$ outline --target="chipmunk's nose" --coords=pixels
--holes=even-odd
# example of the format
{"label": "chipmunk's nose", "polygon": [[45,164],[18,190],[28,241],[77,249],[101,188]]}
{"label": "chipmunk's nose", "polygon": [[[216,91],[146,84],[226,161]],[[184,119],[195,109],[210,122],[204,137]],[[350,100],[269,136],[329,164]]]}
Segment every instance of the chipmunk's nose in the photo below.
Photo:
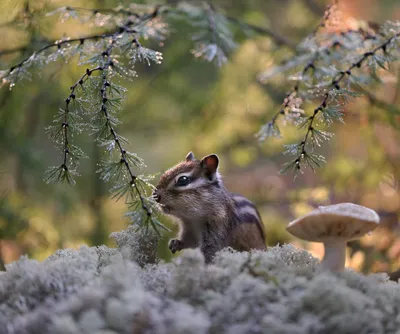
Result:
{"label": "chipmunk's nose", "polygon": [[161,199],[161,196],[157,188],[153,193],[153,198],[154,196],[155,201],[159,203]]}

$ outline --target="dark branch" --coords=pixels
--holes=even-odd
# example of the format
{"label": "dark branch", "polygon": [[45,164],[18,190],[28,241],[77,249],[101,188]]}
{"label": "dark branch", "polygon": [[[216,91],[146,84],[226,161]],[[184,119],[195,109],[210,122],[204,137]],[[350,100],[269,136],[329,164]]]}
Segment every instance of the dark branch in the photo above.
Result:
{"label": "dark branch", "polygon": [[285,37],[280,35],[272,30],[267,28],[258,26],[241,21],[238,19],[231,16],[226,16],[227,19],[234,24],[239,26],[243,28],[244,29],[251,30],[259,34],[268,36],[272,38],[278,46],[279,45],[284,45],[292,49],[296,47],[297,43]]}
{"label": "dark branch", "polygon": [[345,70],[341,72],[336,79],[333,79],[332,84],[335,88],[339,89],[340,87],[338,86],[340,82],[343,78],[347,76],[351,76],[351,71],[355,68],[360,68],[362,65],[364,61],[373,56],[379,51],[381,50],[385,52],[388,45],[394,40],[398,37],[400,36],[400,32],[399,32],[394,35],[381,44],[376,47],[371,51],[365,52],[357,62],[350,64],[352,65]]}
{"label": "dark branch", "polygon": [[[33,54],[39,54],[49,49],[54,47],[61,48],[62,45],[70,43],[75,43],[79,42],[81,44],[88,40],[92,40],[103,39],[108,37],[112,37],[116,34],[119,34],[125,31],[133,33],[137,32],[133,29],[129,27],[137,23],[143,23],[149,20],[151,20],[158,16],[160,8],[160,6],[156,6],[153,12],[139,16],[138,21],[133,23],[130,19],[124,24],[115,28],[111,31],[105,32],[101,34],[97,34],[71,39],[58,40],[51,42],[40,49],[34,52]],[[1,80],[5,78],[12,73],[13,70],[19,69],[29,60],[31,56],[29,56],[10,68],[0,79]],[[18,49],[18,48],[11,50],[11,53],[21,51],[27,47],[25,46]],[[7,50],[2,52],[8,52]],[[2,50],[0,54],[1,55]]]}
{"label": "dark branch", "polygon": [[130,16],[134,16],[138,18],[140,17],[140,15],[136,13],[126,9],[122,8],[97,8],[89,9],[91,8],[74,7],[66,6],[68,7],[64,7],[66,11],[84,11],[92,13],[94,15],[99,14],[97,13],[104,14],[121,14]]}
{"label": "dark branch", "polygon": [[[296,84],[292,88],[286,95],[283,103],[280,108],[273,116],[270,122],[273,126],[275,125],[277,120],[280,115],[285,115],[286,111],[290,104],[293,99],[298,96],[299,91],[302,80],[297,80]],[[336,41],[321,49],[315,52],[314,55],[310,61],[306,63],[306,64],[301,71],[301,78],[305,76],[309,70],[315,69],[317,60],[320,58],[321,54],[329,52],[333,48],[342,45]]]}
{"label": "dark branch", "polygon": [[84,82],[91,76],[93,72],[99,71],[103,71],[103,67],[98,66],[98,67],[91,69],[87,69],[85,73],[75,84],[70,87],[71,92],[65,101],[64,120],[61,125],[63,128],[64,155],[64,158],[62,167],[67,171],[68,169],[68,163],[69,145],[68,135],[69,123],[68,114],[69,116],[69,106],[72,100],[76,99],[76,95],[75,91],[78,86],[83,86]]}
{"label": "dark branch", "polygon": [[332,17],[337,11],[338,0],[334,0],[332,4],[327,6],[323,16],[318,24],[314,29],[310,35],[307,37],[311,37],[315,36],[320,29],[326,27],[326,25]]}
{"label": "dark branch", "polygon": [[113,65],[111,58],[111,53],[115,42],[116,36],[114,36],[110,45],[107,50],[102,55],[107,58],[107,60],[104,66],[102,86],[100,91],[102,103],[101,104],[101,111],[106,119],[106,125],[109,130],[111,135],[117,146],[121,156],[121,163],[123,163],[129,175],[130,179],[129,184],[134,188],[137,195],[139,197],[142,208],[146,213],[147,217],[152,216],[152,211],[146,206],[145,200],[143,196],[139,190],[137,183],[137,176],[133,172],[126,155],[126,150],[122,146],[121,142],[114,128],[111,123],[107,108],[107,104],[108,98],[107,93],[107,89],[110,85],[107,78],[107,74],[106,70]]}
{"label": "dark branch", "polygon": [[[74,43],[78,42],[82,45],[85,41],[90,40],[103,39],[112,36],[116,32],[110,32],[102,34],[91,35],[78,38],[61,40],[54,41],[38,50],[33,53],[35,54],[39,54],[49,49],[54,47],[61,48],[62,45],[70,43]],[[14,70],[20,68],[29,60],[31,56],[29,56],[10,68],[0,79],[6,78]],[[13,49],[10,53],[18,52],[26,49],[26,46],[19,49]],[[0,55],[4,53],[8,51],[0,51]]]}
{"label": "dark branch", "polygon": [[[350,74],[352,69],[356,67],[361,67],[361,65],[366,59],[374,54],[381,49],[384,50],[388,44],[400,34],[396,34],[370,52],[364,53],[359,60],[351,65],[348,69],[341,71],[336,80],[332,79],[330,87],[340,88],[338,84],[345,76]],[[335,40],[322,48],[317,50],[310,61],[306,63],[301,71],[300,78],[306,75],[309,70],[316,70],[317,66],[316,64],[323,54],[329,54],[332,50],[344,47],[339,41]],[[283,103],[278,111],[273,116],[269,122],[270,126],[276,127],[276,123],[280,115],[285,115],[287,109],[294,98],[298,96],[302,79],[296,81],[296,83],[286,95]],[[365,40],[376,38],[362,29],[356,30],[350,29],[341,33],[341,37],[352,34],[359,34]],[[328,10],[324,17],[329,15],[330,11]],[[325,22],[325,20],[321,20],[321,22]]]}

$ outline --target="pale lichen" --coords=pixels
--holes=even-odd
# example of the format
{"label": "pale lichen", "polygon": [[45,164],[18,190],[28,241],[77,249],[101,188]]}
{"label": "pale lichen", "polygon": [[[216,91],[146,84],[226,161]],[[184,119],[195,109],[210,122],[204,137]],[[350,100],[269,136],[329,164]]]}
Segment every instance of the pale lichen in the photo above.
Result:
{"label": "pale lichen", "polygon": [[221,251],[210,265],[206,265],[202,254],[198,249],[185,251],[170,263],[163,263],[143,265],[131,260],[131,256],[122,256],[118,250],[101,247],[59,251],[42,263],[24,258],[8,266],[5,273],[0,274],[0,328],[6,328],[11,333],[130,333],[301,333],[396,333],[400,327],[399,307],[400,303],[400,287],[397,283],[388,282],[385,274],[364,276],[350,269],[336,274],[321,270],[317,260],[304,250],[299,250],[289,244],[250,253],[239,253],[228,249]]}

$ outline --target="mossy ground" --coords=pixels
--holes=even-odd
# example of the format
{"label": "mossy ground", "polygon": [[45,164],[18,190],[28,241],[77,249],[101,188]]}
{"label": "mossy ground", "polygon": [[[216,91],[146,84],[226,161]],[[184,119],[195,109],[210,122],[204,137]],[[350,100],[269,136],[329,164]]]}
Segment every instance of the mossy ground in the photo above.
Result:
{"label": "mossy ground", "polygon": [[154,263],[154,254],[144,254],[140,249],[155,249],[149,246],[154,240],[147,241],[147,248],[141,248],[142,237],[129,229],[114,235],[120,248],[114,249],[104,247],[83,247],[78,250],[60,250],[42,263],[24,258],[7,266],[6,271],[0,274],[0,323],[1,333],[61,333],[65,334],[88,333],[98,334],[129,333],[286,333],[397,333],[400,328],[400,286],[393,282],[388,282],[385,273],[364,276],[351,270],[336,274],[322,271],[317,260],[308,253],[289,245],[270,247],[266,252],[242,253],[234,252],[228,249],[219,253],[212,264],[207,266],[199,250],[186,250],[172,262],[145,264],[145,258]]}

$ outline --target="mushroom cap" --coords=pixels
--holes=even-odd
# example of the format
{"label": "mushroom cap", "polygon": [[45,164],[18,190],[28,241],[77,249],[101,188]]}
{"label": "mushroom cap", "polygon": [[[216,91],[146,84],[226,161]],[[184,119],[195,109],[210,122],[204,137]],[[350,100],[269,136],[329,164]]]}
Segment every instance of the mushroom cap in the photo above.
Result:
{"label": "mushroom cap", "polygon": [[359,238],[376,228],[379,223],[379,215],[373,210],[357,204],[350,203],[343,203],[335,205],[321,206],[304,216],[289,223],[286,229],[291,234],[301,239],[309,241],[322,242],[335,239],[351,240]]}

